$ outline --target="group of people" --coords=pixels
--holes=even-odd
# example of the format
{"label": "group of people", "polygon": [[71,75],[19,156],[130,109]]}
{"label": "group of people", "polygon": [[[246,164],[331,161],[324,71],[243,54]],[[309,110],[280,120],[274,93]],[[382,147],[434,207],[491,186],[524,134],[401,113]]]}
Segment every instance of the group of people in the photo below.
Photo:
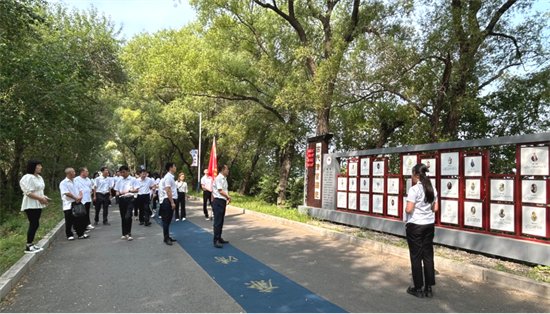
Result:
{"label": "group of people", "polygon": [[[123,240],[132,241],[132,217],[139,218],[139,224],[147,227],[151,225],[150,219],[157,214],[162,221],[164,243],[171,246],[176,239],[170,237],[169,228],[175,213],[175,221],[186,221],[186,208],[185,204],[188,199],[188,187],[183,173],[179,173],[178,178],[175,177],[177,169],[173,162],[167,162],[165,166],[165,173],[160,177],[156,172],[149,178],[149,172],[143,168],[132,177],[128,166],[121,166],[114,176],[110,176],[108,167],[104,167],[90,180],[89,171],[86,167],[78,169],[78,175],[73,168],[65,169],[65,178],[59,185],[64,215],[66,236],[69,241],[75,240],[74,230],[78,239],[89,239],[89,231],[95,229],[90,220],[90,210],[93,203],[95,208],[94,226],[98,226],[101,210],[103,210],[102,221],[104,225],[109,226],[109,207],[113,198],[119,206]],[[33,244],[42,211],[52,200],[44,194],[45,184],[41,176],[42,164],[39,159],[32,159],[27,162],[26,174],[20,179],[20,185],[23,195],[21,209],[27,216],[29,223],[25,253],[38,253],[44,249]],[[214,180],[206,170],[201,182],[204,203],[203,208],[206,220],[211,220],[214,216],[214,247],[221,248],[223,243],[229,243],[221,237],[226,206],[230,201],[226,177],[228,173],[227,165],[223,165],[220,174]],[[77,215],[74,208],[81,205],[85,208],[85,215]],[[212,216],[207,209],[208,202],[213,211]],[[157,211],[157,202],[160,206]]]}

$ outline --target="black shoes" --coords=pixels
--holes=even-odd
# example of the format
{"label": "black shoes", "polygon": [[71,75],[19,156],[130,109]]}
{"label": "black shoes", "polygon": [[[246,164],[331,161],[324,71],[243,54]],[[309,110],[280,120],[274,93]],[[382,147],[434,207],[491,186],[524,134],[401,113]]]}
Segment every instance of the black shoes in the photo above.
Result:
{"label": "black shoes", "polygon": [[140,222],[139,225],[144,225],[144,222]]}
{"label": "black shoes", "polygon": [[110,224],[110,223],[106,221],[102,223],[104,224],[102,225],[106,225],[109,226]]}
{"label": "black shoes", "polygon": [[171,237],[169,237],[169,240],[173,242],[176,242],[177,240]]}
{"label": "black shoes", "polygon": [[224,244],[229,243],[229,241],[227,241],[222,238],[219,240],[219,243]]}
{"label": "black shoes", "polygon": [[143,225],[146,226],[150,226],[151,224],[151,222],[147,222]]}
{"label": "black shoes", "polygon": [[94,226],[98,226],[98,221],[96,221],[95,223],[94,221]]}
{"label": "black shoes", "polygon": [[223,245],[219,244],[221,243],[217,241],[215,242],[214,242],[213,246],[217,248],[223,248]]}
{"label": "black shoes", "polygon": [[407,293],[419,298],[423,298],[424,296],[420,287],[420,289],[416,289],[416,288],[411,286],[407,289]]}
{"label": "black shoes", "polygon": [[425,297],[429,298],[433,298],[433,296],[432,287],[430,286],[425,286],[424,291],[424,293]]}
{"label": "black shoes", "polygon": [[170,245],[169,246],[173,245],[172,241],[169,239],[165,241],[164,241],[166,245]]}

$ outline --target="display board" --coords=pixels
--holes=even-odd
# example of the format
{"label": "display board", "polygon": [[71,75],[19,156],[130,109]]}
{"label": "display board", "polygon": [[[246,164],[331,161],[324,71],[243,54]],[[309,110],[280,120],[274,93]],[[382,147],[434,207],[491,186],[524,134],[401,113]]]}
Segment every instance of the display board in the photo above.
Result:
{"label": "display board", "polygon": [[514,179],[490,179],[490,183],[491,201],[499,201],[514,202]]}
{"label": "display board", "polygon": [[338,192],[337,195],[337,207],[339,208],[346,209],[347,207],[347,192]]}
{"label": "display board", "polygon": [[341,176],[339,176],[337,180],[338,182],[338,191],[347,191],[347,177]]}
{"label": "display board", "polygon": [[464,224],[467,226],[481,228],[483,227],[483,203],[479,202],[464,202]]}
{"label": "display board", "polygon": [[526,234],[531,235],[543,237],[547,237],[547,219],[546,215],[547,209],[544,207],[522,206],[522,232]]}
{"label": "display board", "polygon": [[417,164],[417,155],[403,155],[402,158],[402,175],[407,176],[411,176],[413,167]]}
{"label": "display board", "polygon": [[359,161],[355,159],[349,161],[348,170],[348,175],[351,176],[358,176],[358,173]]}
{"label": "display board", "polygon": [[321,161],[322,155],[322,143],[316,143],[315,156],[315,180],[314,185],[315,183],[314,192],[314,199],[317,200],[321,199],[321,187],[322,165]]}
{"label": "display board", "polygon": [[372,181],[372,192],[375,193],[384,193],[384,187],[385,179],[383,178],[373,178]]}
{"label": "display board", "polygon": [[372,197],[372,204],[373,202],[372,208],[372,212],[375,213],[379,214],[383,214],[383,195],[373,194]]}
{"label": "display board", "polygon": [[546,204],[548,199],[547,198],[547,180],[522,180],[522,202],[526,203],[541,204]]}
{"label": "display board", "polygon": [[369,201],[370,195],[361,193],[360,195],[359,210],[362,212],[369,212]]}
{"label": "display board", "polygon": [[459,180],[457,179],[441,179],[441,192],[440,196],[444,198],[458,198],[459,196]]}
{"label": "display board", "polygon": [[398,216],[399,214],[398,208],[398,203],[399,199],[398,196],[388,196],[387,199],[387,204],[388,202],[387,209],[387,214],[393,216]]}
{"label": "display board", "polygon": [[387,189],[387,193],[390,194],[399,194],[399,178],[388,178],[387,181],[387,185],[388,185]]}
{"label": "display board", "polygon": [[465,181],[465,191],[466,189],[465,197],[468,199],[480,200],[481,199],[481,195],[482,183],[481,179],[468,179],[466,180]]}
{"label": "display board", "polygon": [[440,205],[441,203],[441,222],[445,223],[454,224],[458,224],[458,201],[454,200],[441,200]]}
{"label": "display board", "polygon": [[353,192],[357,192],[358,186],[357,182],[357,178],[353,177],[350,177],[349,180],[349,187],[348,191]]}
{"label": "display board", "polygon": [[424,158],[426,159],[421,159],[421,163],[425,164],[428,169],[427,177],[428,176],[433,177],[437,176],[437,163],[435,158]]}
{"label": "display board", "polygon": [[549,172],[549,161],[548,157],[549,153],[549,149],[548,145],[543,147],[521,147],[521,175],[527,175],[546,176],[550,175]]}
{"label": "display board", "polygon": [[482,167],[482,156],[468,156],[464,157],[464,164],[465,174],[464,172],[465,177],[479,177],[483,176]]}
{"label": "display board", "polygon": [[384,176],[385,174],[385,161],[374,161],[373,164],[372,175],[375,176]]}
{"label": "display board", "polygon": [[457,152],[448,152],[446,153],[441,153],[441,176],[458,176],[459,174],[459,153]]}
{"label": "display board", "polygon": [[365,177],[361,177],[360,179],[359,177],[360,185],[360,192],[370,192],[370,179]]}
{"label": "display board", "polygon": [[350,210],[357,210],[357,193],[348,193],[348,207],[346,207]]}
{"label": "display board", "polygon": [[497,204],[491,203],[490,208],[490,228],[496,230],[504,231],[509,232],[515,232],[514,221],[514,205],[501,204]]}

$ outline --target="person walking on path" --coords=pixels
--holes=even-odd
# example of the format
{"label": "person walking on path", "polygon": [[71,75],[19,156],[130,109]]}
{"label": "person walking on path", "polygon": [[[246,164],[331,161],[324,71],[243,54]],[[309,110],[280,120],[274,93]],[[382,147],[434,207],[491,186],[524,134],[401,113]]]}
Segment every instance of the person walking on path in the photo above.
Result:
{"label": "person walking on path", "polygon": [[154,174],[153,172],[152,179],[154,180],[155,184],[155,188],[156,189],[152,190],[151,196],[152,200],[152,216],[150,217],[154,217],[156,212],[157,212],[157,205],[159,202],[159,195],[160,191],[159,184],[161,179],[160,179],[159,175],[156,171]]}
{"label": "person walking on path", "polygon": [[72,211],[73,203],[81,203],[84,194],[78,188],[74,181],[76,174],[74,168],[67,168],[65,171],[66,177],[60,184],[61,197],[63,204],[63,208],[65,220],[65,226],[67,239],[70,241],[74,240],[74,235],[72,231],[73,226],[79,239],[85,239],[89,237],[89,235],[85,234],[86,224],[86,220],[85,216],[79,217],[74,217]]}
{"label": "person walking on path", "polygon": [[[175,213],[176,217],[176,221],[179,221],[181,217],[181,222],[186,220],[186,202],[187,198],[186,196],[188,192],[188,186],[186,182],[185,183],[185,178],[184,173],[180,173],[178,177],[178,182],[177,180],[176,185],[178,193],[178,197],[177,199]],[[180,208],[181,210],[181,216],[180,215]]]}
{"label": "person walking on path", "polygon": [[168,245],[172,245],[172,242],[176,241],[174,238],[170,237],[169,231],[169,227],[172,219],[175,206],[175,202],[177,201],[178,195],[176,184],[174,178],[174,173],[176,172],[176,168],[175,164],[171,162],[168,162],[164,165],[167,172],[163,179],[161,182],[166,192],[161,195],[165,198],[161,202],[160,215],[162,215],[162,223],[163,227],[164,243]]}
{"label": "person walking on path", "polygon": [[88,178],[89,172],[87,168],[84,167],[79,169],[79,176],[74,179],[75,184],[76,184],[78,189],[82,192],[83,195],[82,202],[85,206],[86,212],[85,220],[86,218],[86,229],[91,230],[95,228],[91,225],[90,216],[90,209],[92,202],[92,197],[93,185],[92,181]]}
{"label": "person walking on path", "polygon": [[136,193],[140,190],[136,179],[132,176],[130,176],[129,169],[127,166],[121,166],[119,169],[121,175],[121,179],[117,182],[115,188],[115,192],[119,199],[119,207],[121,220],[122,230],[122,235],[121,239],[125,240],[132,241],[133,239],[131,235],[132,221],[132,214],[135,204],[134,198],[134,193]]}
{"label": "person walking on path", "polygon": [[201,187],[203,191],[203,210],[205,217],[206,220],[212,220],[208,213],[207,206],[207,201],[212,209],[213,205],[212,204],[212,189],[213,179],[209,174],[207,169],[204,170],[204,175],[201,179]]}
{"label": "person walking on path", "polygon": [[222,244],[230,243],[222,238],[222,232],[227,203],[229,205],[231,198],[228,193],[227,176],[229,172],[227,165],[223,165],[220,172],[216,178],[213,183],[213,192],[214,200],[212,205],[214,217],[214,225],[213,223],[214,235],[213,241],[214,243],[214,247],[219,248],[223,248]]}
{"label": "person walking on path", "polygon": [[[433,297],[432,287],[435,283],[434,254],[433,246],[435,214],[438,210],[437,195],[437,191],[432,185],[430,180],[426,175],[428,168],[423,164],[417,164],[412,171],[412,179],[415,185],[409,189],[407,199],[406,211],[407,215],[406,232],[407,240],[409,248],[412,273],[414,285],[407,289],[407,293],[419,297]],[[424,266],[424,272],[422,269],[422,262]],[[424,285],[424,291],[421,290]]]}
{"label": "person walking on path", "polygon": [[23,193],[23,198],[21,207],[21,211],[24,211],[29,222],[29,226],[27,234],[27,241],[25,253],[32,254],[41,252],[44,249],[34,245],[35,234],[39,227],[39,222],[42,211],[42,209],[48,205],[51,199],[44,195],[45,184],[43,179],[40,175],[42,168],[41,161],[37,159],[32,159],[27,162],[26,173],[20,180],[20,186]]}
{"label": "person walking on path", "polygon": [[155,187],[155,183],[154,180],[148,177],[148,170],[142,170],[139,179],[137,180],[138,186],[138,194],[136,200],[136,206],[139,210],[139,225],[151,226],[150,218],[151,216],[150,203],[150,196]]}
{"label": "person walking on path", "polygon": [[101,171],[101,175],[95,179],[95,186],[93,192],[93,200],[95,204],[95,224],[97,227],[99,220],[99,215],[102,205],[103,207],[103,225],[111,225],[108,221],[108,215],[109,201],[111,196],[111,192],[112,180],[109,176],[109,171],[107,167],[102,167],[100,171]]}

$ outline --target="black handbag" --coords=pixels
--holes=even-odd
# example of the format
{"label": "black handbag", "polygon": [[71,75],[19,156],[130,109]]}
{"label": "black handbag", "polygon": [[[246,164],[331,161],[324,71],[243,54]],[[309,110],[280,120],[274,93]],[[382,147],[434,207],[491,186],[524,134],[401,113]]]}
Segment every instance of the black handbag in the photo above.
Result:
{"label": "black handbag", "polygon": [[81,217],[86,215],[87,214],[86,210],[85,205],[79,202],[80,203],[73,202],[72,204],[72,208],[71,208],[73,216],[76,217]]}

